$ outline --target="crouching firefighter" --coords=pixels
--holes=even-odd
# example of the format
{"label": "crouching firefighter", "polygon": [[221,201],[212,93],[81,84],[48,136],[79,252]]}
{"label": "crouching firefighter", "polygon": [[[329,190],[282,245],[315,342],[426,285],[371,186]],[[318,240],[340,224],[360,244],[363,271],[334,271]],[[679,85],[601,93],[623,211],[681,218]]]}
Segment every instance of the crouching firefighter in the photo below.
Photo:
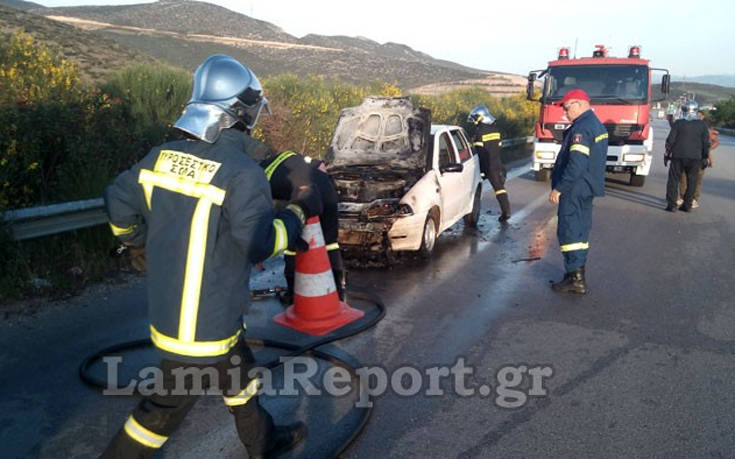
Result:
{"label": "crouching firefighter", "polygon": [[294,201],[277,213],[274,209],[266,175],[249,153],[264,146],[248,135],[267,103],[258,79],[250,69],[227,55],[212,55],[195,71],[192,96],[174,127],[185,134],[186,140],[173,141],[152,149],[141,161],[115,179],[105,191],[105,204],[113,232],[126,245],[147,250],[147,293],[151,340],[161,355],[161,380],[156,382],[155,394],[142,399],[103,453],[103,457],[149,457],[159,450],[178,427],[204,388],[220,388],[227,409],[233,414],[238,434],[251,458],[269,457],[292,447],[306,435],[303,422],[278,427],[258,401],[258,381],[247,374],[254,365],[253,354],[244,341],[244,325],[241,314],[249,298],[248,285],[251,265],[282,252],[299,237],[306,218],[314,214],[308,202]]}
{"label": "crouching firefighter", "polygon": [[[269,181],[273,198],[277,200],[288,201],[307,196],[312,208],[318,214],[336,286],[340,300],[344,300],[345,282],[344,266],[338,242],[338,195],[335,186],[322,161],[305,157],[292,151],[287,151],[277,154],[271,151],[265,154],[259,163],[264,170]],[[284,274],[287,284],[287,293],[280,300],[285,304],[293,304],[295,277],[295,252],[287,249],[284,253]]]}
{"label": "crouching firefighter", "polygon": [[483,176],[490,181],[501,209],[501,214],[497,220],[501,222],[507,221],[511,215],[510,204],[506,188],[505,190],[506,171],[501,161],[500,154],[500,147],[501,135],[495,123],[495,119],[490,113],[486,106],[475,106],[468,116],[468,121],[475,125],[473,140],[473,145],[480,161],[480,166]]}
{"label": "crouching firefighter", "polygon": [[604,179],[608,141],[608,132],[591,109],[587,92],[575,88],[566,93],[555,105],[561,106],[572,124],[565,130],[560,151],[552,170],[551,191],[548,198],[551,203],[558,204],[558,222],[557,235],[564,260],[565,272],[564,279],[552,285],[554,291],[566,293],[586,294],[585,266],[589,247],[589,237],[592,221],[592,211],[593,197],[604,196]]}

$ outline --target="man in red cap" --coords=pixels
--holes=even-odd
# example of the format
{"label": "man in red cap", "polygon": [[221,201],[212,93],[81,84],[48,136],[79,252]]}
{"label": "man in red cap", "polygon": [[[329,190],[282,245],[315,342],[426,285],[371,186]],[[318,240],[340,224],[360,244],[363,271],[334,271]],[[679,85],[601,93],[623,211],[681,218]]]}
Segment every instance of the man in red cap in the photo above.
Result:
{"label": "man in red cap", "polygon": [[567,92],[555,105],[562,107],[567,117],[572,123],[564,133],[563,142],[552,171],[551,185],[552,189],[548,198],[551,203],[558,204],[558,225],[557,234],[565,265],[565,275],[563,280],[552,285],[554,291],[566,293],[586,294],[585,266],[589,244],[592,214],[592,201],[595,196],[604,196],[604,179],[608,142],[608,132],[590,108],[590,99],[586,92],[580,89],[574,89]]}

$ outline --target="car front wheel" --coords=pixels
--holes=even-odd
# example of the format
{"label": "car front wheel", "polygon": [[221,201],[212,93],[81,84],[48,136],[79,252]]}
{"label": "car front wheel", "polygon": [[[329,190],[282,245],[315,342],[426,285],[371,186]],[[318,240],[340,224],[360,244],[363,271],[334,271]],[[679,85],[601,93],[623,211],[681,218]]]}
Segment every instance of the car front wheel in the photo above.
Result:
{"label": "car front wheel", "polygon": [[478,187],[475,193],[473,203],[472,211],[464,216],[464,221],[466,226],[472,228],[477,228],[479,221],[480,214],[481,208],[481,187]]}
{"label": "car front wheel", "polygon": [[430,214],[426,219],[423,230],[422,242],[419,250],[419,254],[424,258],[429,258],[434,250],[437,234],[436,224],[434,220]]}

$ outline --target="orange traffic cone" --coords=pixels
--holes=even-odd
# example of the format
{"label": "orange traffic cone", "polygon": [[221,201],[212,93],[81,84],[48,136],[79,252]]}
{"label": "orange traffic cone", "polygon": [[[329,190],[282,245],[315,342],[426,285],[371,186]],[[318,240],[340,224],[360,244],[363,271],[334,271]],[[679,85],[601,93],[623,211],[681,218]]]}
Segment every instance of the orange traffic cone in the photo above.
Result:
{"label": "orange traffic cone", "polygon": [[313,217],[308,220],[301,237],[309,243],[309,249],[305,252],[296,255],[295,266],[294,304],[290,306],[282,313],[275,316],[273,320],[278,324],[312,335],[324,335],[364,316],[364,312],[350,307],[347,303],[340,301],[337,291],[318,217]]}

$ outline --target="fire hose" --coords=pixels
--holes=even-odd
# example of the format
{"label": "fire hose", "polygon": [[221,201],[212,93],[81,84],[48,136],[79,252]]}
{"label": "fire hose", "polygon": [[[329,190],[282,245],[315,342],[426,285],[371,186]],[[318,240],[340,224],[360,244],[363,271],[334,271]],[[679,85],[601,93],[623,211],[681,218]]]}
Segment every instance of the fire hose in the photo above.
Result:
{"label": "fire hose", "polygon": [[[326,336],[306,345],[300,346],[287,342],[255,337],[246,337],[245,342],[249,345],[255,345],[283,349],[291,352],[265,363],[263,367],[273,369],[283,364],[288,358],[307,354],[326,361],[347,370],[353,378],[358,378],[357,369],[338,356],[316,349],[321,346],[356,335],[374,326],[385,316],[385,305],[380,297],[372,293],[348,288],[348,296],[352,299],[366,301],[375,305],[379,313],[372,318],[356,327],[347,326],[345,330],[338,330]],[[108,387],[108,382],[91,374],[90,370],[94,363],[101,360],[105,356],[135,349],[143,349],[152,346],[151,338],[146,338],[113,345],[98,351],[86,357],[79,366],[79,375],[83,382],[91,386],[104,389]],[[370,419],[373,403],[367,403],[365,407],[353,407],[361,414],[357,428],[351,433],[349,437],[336,448],[330,456],[337,457],[351,445],[360,434]],[[283,289],[279,287],[264,289],[251,291],[251,297],[255,298],[270,295],[279,295]],[[372,396],[367,393],[367,400],[372,402]]]}

